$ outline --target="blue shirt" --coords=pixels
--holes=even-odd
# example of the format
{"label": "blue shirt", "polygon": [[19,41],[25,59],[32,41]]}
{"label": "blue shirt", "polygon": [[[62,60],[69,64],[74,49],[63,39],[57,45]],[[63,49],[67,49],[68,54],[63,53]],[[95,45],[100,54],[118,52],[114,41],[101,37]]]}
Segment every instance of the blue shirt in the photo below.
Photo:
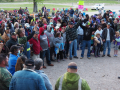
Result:
{"label": "blue shirt", "polygon": [[77,32],[79,35],[83,35],[84,33],[83,29],[79,26],[77,30]]}

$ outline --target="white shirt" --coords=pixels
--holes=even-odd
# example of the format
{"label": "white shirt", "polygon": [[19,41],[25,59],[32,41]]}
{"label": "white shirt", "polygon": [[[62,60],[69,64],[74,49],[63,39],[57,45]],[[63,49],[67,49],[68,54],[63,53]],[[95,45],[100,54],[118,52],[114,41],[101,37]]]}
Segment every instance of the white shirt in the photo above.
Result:
{"label": "white shirt", "polygon": [[94,34],[96,35],[98,32],[102,38],[102,34],[103,30],[101,28],[100,32],[98,29]]}
{"label": "white shirt", "polygon": [[83,29],[79,26],[77,30],[77,32],[79,35],[83,35],[84,34]]}
{"label": "white shirt", "polygon": [[110,36],[109,29],[107,29],[107,36],[106,40],[110,40]]}

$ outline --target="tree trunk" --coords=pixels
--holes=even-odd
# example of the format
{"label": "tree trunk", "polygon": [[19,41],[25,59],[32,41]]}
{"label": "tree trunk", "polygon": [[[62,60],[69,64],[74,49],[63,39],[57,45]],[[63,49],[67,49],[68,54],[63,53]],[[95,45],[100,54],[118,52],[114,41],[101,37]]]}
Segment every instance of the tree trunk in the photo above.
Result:
{"label": "tree trunk", "polygon": [[34,0],[33,1],[33,6],[34,4],[33,8],[33,12],[38,12],[37,6],[37,2]]}

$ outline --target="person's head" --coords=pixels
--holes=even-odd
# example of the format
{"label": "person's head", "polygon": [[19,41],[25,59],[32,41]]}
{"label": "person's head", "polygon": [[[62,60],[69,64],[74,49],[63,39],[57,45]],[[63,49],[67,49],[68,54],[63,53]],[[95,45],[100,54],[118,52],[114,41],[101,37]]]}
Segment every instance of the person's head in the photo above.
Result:
{"label": "person's head", "polygon": [[47,24],[47,22],[45,18],[43,20],[43,24]]}
{"label": "person's head", "polygon": [[16,22],[14,23],[14,27],[19,28],[19,24],[20,23]]}
{"label": "person's head", "polygon": [[103,18],[101,21],[102,25],[103,24],[105,23]]}
{"label": "person's head", "polygon": [[35,22],[33,20],[30,25],[33,26],[35,25]]}
{"label": "person's head", "polygon": [[59,26],[57,26],[55,27],[56,31],[59,31]]}
{"label": "person's head", "polygon": [[74,62],[70,62],[68,65],[67,72],[74,73],[78,72],[77,71],[77,64]]}
{"label": "person's head", "polygon": [[73,22],[69,22],[69,27],[72,28],[73,28],[74,25]]}
{"label": "person's head", "polygon": [[25,29],[29,29],[30,26],[29,23],[26,23],[25,25]]}
{"label": "person's head", "polygon": [[34,60],[32,59],[27,59],[26,61],[25,59],[25,63],[24,68],[29,69],[35,70],[34,69]]}
{"label": "person's head", "polygon": [[38,37],[39,32],[37,31],[36,31],[33,37],[37,39]]}
{"label": "person's head", "polygon": [[8,55],[7,54],[1,53],[0,56],[0,67],[4,67],[8,66]]}
{"label": "person's head", "polygon": [[62,31],[64,34],[65,30],[65,27],[62,27]]}
{"label": "person's head", "polygon": [[56,33],[56,38],[59,37],[61,37],[61,33],[59,32]]}
{"label": "person's head", "polygon": [[14,46],[11,46],[10,50],[11,54],[13,54],[17,56],[18,55],[19,47],[16,45],[12,45]]}
{"label": "person's head", "polygon": [[99,31],[103,28],[99,25],[98,28]]}
{"label": "person's head", "polygon": [[114,23],[117,24],[117,20],[114,20]]}
{"label": "person's head", "polygon": [[110,23],[107,23],[107,29],[111,28],[110,27]]}
{"label": "person's head", "polygon": [[17,35],[16,32],[12,32],[11,34],[11,38],[15,40],[17,39]]}
{"label": "person's head", "polygon": [[35,66],[35,70],[41,70],[43,67],[43,60],[40,58],[36,58],[34,61]]}
{"label": "person's head", "polygon": [[115,35],[117,36],[115,37],[119,37],[119,32],[117,31]]}
{"label": "person's head", "polygon": [[100,38],[100,33],[97,33],[96,36],[98,38]]}
{"label": "person's head", "polygon": [[21,37],[25,36],[25,29],[23,28],[19,28],[21,29],[18,29],[17,33],[19,37]]}
{"label": "person's head", "polygon": [[90,24],[90,22],[88,20],[86,23],[86,27],[89,28]]}
{"label": "person's head", "polygon": [[58,14],[56,14],[56,18],[58,18]]}
{"label": "person's head", "polygon": [[20,57],[23,62],[24,64],[25,62],[27,59],[27,58],[24,54],[23,56],[20,56]]}

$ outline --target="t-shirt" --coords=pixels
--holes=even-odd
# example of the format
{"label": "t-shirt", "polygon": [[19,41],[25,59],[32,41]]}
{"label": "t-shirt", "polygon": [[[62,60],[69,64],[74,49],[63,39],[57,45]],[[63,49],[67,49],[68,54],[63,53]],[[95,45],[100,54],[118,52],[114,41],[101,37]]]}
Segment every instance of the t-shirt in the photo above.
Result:
{"label": "t-shirt", "polygon": [[109,29],[107,29],[107,36],[106,40],[110,40],[110,36]]}

